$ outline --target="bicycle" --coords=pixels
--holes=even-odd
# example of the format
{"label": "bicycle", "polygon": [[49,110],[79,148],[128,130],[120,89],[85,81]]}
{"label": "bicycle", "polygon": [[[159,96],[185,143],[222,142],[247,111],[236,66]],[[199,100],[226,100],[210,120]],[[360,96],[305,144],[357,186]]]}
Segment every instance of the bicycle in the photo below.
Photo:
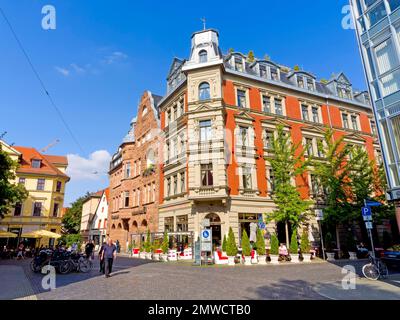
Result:
{"label": "bicycle", "polygon": [[387,267],[385,263],[381,261],[381,259],[369,255],[369,263],[363,266],[362,271],[363,274],[367,279],[375,281],[381,278],[387,278],[389,273]]}
{"label": "bicycle", "polygon": [[74,271],[85,273],[89,272],[93,267],[93,264],[91,260],[86,258],[85,257],[80,255],[76,256],[76,255],[73,256],[71,255],[68,261],[70,268],[69,267],[69,272]]}

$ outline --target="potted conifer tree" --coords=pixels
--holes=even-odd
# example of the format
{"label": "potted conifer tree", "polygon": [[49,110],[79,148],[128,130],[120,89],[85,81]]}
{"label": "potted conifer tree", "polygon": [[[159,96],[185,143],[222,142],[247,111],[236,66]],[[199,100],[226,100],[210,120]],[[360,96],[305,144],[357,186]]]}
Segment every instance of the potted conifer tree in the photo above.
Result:
{"label": "potted conifer tree", "polygon": [[262,234],[262,230],[260,229],[258,229],[257,233],[256,244],[256,248],[258,256],[258,263],[261,264],[266,264],[266,251],[264,238]]}
{"label": "potted conifer tree", "polygon": [[303,258],[303,262],[311,262],[311,257],[310,250],[311,248],[307,230],[303,230],[303,232],[301,238],[301,245],[300,243],[301,253]]}
{"label": "potted conifer tree", "polygon": [[251,265],[251,246],[246,230],[243,230],[242,237],[242,244],[241,242],[242,252],[243,253],[245,260],[245,265]]}
{"label": "potted conifer tree", "polygon": [[329,231],[325,236],[325,243],[326,251],[327,261],[334,261],[335,259],[335,253],[333,249],[333,238],[331,233]]}
{"label": "potted conifer tree", "polygon": [[291,262],[295,263],[299,263],[299,254],[298,249],[299,251],[297,240],[297,232],[295,229],[292,233],[290,248]]}
{"label": "potted conifer tree", "polygon": [[145,247],[145,255],[146,259],[152,260],[152,247],[150,231],[148,228],[147,232],[147,235],[146,240],[144,245]]}
{"label": "potted conifer tree", "polygon": [[161,247],[163,253],[161,255],[161,259],[163,262],[167,262],[168,260],[169,241],[169,238],[167,233],[165,230],[163,240]]}
{"label": "potted conifer tree", "polygon": [[270,252],[269,256],[272,264],[277,264],[279,263],[278,258],[279,260],[279,242],[277,237],[276,234],[272,234],[271,237],[271,245]]}
{"label": "potted conifer tree", "polygon": [[222,253],[223,255],[227,255],[227,251],[226,253],[227,247],[227,240],[226,235],[224,235],[222,244],[222,248],[220,249],[222,249]]}
{"label": "potted conifer tree", "polygon": [[230,226],[229,230],[227,242],[226,247],[226,251],[228,258],[228,265],[232,265],[231,266],[235,265],[235,257],[237,253],[238,249],[237,247],[235,237],[232,229]]}

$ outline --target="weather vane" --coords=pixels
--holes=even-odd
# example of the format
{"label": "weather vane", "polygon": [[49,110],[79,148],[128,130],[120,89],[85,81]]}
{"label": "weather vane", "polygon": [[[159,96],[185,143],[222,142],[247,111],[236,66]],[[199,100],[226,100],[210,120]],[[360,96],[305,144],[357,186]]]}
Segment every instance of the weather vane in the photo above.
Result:
{"label": "weather vane", "polygon": [[203,30],[206,30],[206,18],[204,17],[200,19],[203,23]]}

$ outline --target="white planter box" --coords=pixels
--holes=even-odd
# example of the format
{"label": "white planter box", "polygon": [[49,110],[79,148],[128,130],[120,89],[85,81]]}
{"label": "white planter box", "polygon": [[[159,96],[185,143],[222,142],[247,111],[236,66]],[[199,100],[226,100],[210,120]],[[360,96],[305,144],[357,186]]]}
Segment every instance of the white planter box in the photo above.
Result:
{"label": "white planter box", "polygon": [[142,259],[146,259],[146,257],[147,253],[143,252],[141,252],[139,256],[141,260]]}
{"label": "white planter box", "polygon": [[155,261],[159,261],[160,259],[160,254],[158,254],[154,253],[153,256],[153,260]]}
{"label": "white planter box", "polygon": [[168,254],[161,254],[160,256],[160,260],[164,262],[168,262]]}
{"label": "white planter box", "polygon": [[279,264],[278,258],[279,260],[279,255],[270,255],[271,261],[270,263],[273,264]]}
{"label": "white planter box", "polygon": [[233,266],[235,266],[235,262],[234,261],[235,257],[233,256],[228,256],[228,265]]}
{"label": "white planter box", "polygon": [[291,257],[291,262],[294,263],[299,263],[299,255],[297,254],[292,254]]}
{"label": "white planter box", "polygon": [[248,266],[252,264],[252,258],[249,256],[250,257],[246,256],[245,257],[245,261],[244,265]]}
{"label": "white planter box", "polygon": [[349,252],[350,257],[348,258],[351,260],[357,260],[357,253],[355,252]]}
{"label": "white planter box", "polygon": [[311,254],[303,254],[303,260],[304,258],[303,262],[307,263],[311,262]]}
{"label": "white planter box", "polygon": [[327,257],[327,261],[335,261],[335,253],[329,252],[327,252],[326,255]]}
{"label": "white planter box", "polygon": [[259,259],[258,264],[262,265],[266,265],[267,264],[266,259],[266,255],[261,255],[257,258]]}

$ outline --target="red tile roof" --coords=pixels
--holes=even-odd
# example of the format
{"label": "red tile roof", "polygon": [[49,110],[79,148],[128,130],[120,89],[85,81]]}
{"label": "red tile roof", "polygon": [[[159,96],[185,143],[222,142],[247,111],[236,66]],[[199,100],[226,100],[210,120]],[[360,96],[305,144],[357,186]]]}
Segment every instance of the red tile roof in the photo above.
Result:
{"label": "red tile roof", "polygon": [[[44,155],[35,149],[26,147],[14,146],[13,148],[18,151],[22,154],[19,167],[16,173],[41,174],[55,176],[59,176],[69,178],[68,176],[57,168],[56,165],[67,165],[68,163],[67,157],[63,156]],[[42,161],[40,168],[32,168],[32,161],[33,159]]]}

